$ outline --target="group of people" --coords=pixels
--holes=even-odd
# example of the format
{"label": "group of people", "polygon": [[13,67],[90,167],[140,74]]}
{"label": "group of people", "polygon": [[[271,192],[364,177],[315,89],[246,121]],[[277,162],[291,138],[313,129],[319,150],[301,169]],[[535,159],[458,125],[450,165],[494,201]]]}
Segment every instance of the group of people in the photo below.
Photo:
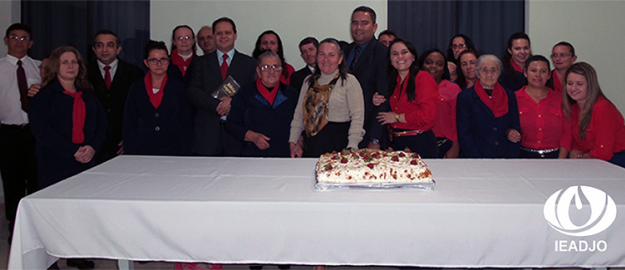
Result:
{"label": "group of people", "polygon": [[[622,115],[601,91],[594,68],[586,63],[577,63],[573,46],[566,42],[557,43],[552,50],[553,72],[546,57],[531,54],[530,38],[522,32],[510,36],[503,61],[491,54],[480,55],[467,35],[460,34],[452,37],[446,54],[437,49],[428,50],[419,57],[412,43],[387,30],[374,37],[377,27],[375,10],[362,5],[353,11],[351,21],[352,44],[345,44],[333,38],[317,39],[309,36],[300,42],[299,49],[306,66],[297,71],[285,61],[283,44],[278,33],[268,30],[259,35],[252,57],[235,50],[238,29],[232,19],[223,16],[196,33],[187,25],[177,26],[172,33],[171,53],[164,42],[150,41],[145,48],[143,61],[148,73],[118,57],[122,49],[118,36],[113,31],[101,30],[95,36],[92,47],[98,60],[86,65],[77,49],[67,46],[56,48],[43,63],[32,59],[26,54],[33,43],[30,27],[20,23],[10,25],[4,38],[9,52],[0,62],[0,165],[5,193],[6,214],[12,228],[18,201],[24,196],[122,154],[276,157],[317,157],[323,153],[345,149],[409,149],[425,158],[598,158],[625,167],[625,126]],[[236,95],[220,95],[220,88],[241,85]],[[76,260],[70,263],[83,269],[94,266],[89,261]],[[197,45],[205,52],[201,57],[196,54]]]}

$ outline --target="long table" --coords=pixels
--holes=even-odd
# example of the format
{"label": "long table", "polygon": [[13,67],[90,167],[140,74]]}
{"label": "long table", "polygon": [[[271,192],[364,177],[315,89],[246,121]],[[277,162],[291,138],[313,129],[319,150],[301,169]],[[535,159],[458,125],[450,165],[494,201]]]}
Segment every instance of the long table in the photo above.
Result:
{"label": "long table", "polygon": [[[353,189],[320,191],[314,188],[314,159],[295,159],[120,156],[106,163],[24,198],[19,205],[8,269],[44,269],[59,258],[99,258],[123,260],[147,260],[189,262],[333,265],[375,265],[469,267],[534,267],[557,266],[599,267],[625,265],[625,169],[597,160],[469,160],[426,160],[437,183],[434,191],[400,189],[388,190]],[[545,203],[552,194],[572,186],[589,186],[606,192],[616,204],[617,214],[613,224],[598,234],[582,237],[568,236],[553,229],[544,217]],[[569,218],[579,226],[592,217],[587,200],[581,196],[582,209],[570,206]]]}

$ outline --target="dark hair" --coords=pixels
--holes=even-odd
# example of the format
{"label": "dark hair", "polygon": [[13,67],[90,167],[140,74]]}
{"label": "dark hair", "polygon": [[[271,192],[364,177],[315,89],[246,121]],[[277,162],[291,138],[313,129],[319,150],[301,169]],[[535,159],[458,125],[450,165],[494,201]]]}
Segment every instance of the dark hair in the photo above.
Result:
{"label": "dark hair", "polygon": [[380,33],[379,32],[378,39],[382,38],[381,37],[381,36],[386,35],[392,36],[396,38],[397,36],[395,32],[391,30],[387,30],[389,29],[385,30]]}
{"label": "dark hair", "polygon": [[278,44],[278,51],[275,53],[278,55],[281,62],[283,66],[282,73],[283,75],[288,76],[288,71],[286,68],[286,62],[284,58],[283,46],[282,43],[281,39],[277,33],[272,30],[268,30],[261,33],[257,39],[256,43],[255,48],[252,55],[254,59],[258,59],[258,58],[262,53],[266,51],[260,48],[261,44],[261,41],[263,36],[271,34],[275,36],[277,40]]}
{"label": "dark hair", "polygon": [[415,88],[415,80],[416,76],[419,71],[418,56],[417,52],[413,44],[410,42],[401,38],[397,38],[389,44],[388,71],[389,85],[389,89],[388,96],[392,95],[397,83],[396,79],[399,74],[396,68],[392,64],[390,58],[390,51],[394,44],[399,43],[403,43],[414,57],[415,59],[409,68],[408,83],[406,88],[406,92],[408,101],[412,101],[416,97]]}
{"label": "dark hair", "polygon": [[84,91],[89,91],[93,89],[92,85],[87,79],[87,72],[86,67],[82,58],[78,50],[71,46],[61,46],[52,52],[49,58],[49,64],[47,67],[47,72],[43,80],[42,84],[45,85],[52,81],[57,79],[58,72],[60,67],[60,58],[64,53],[69,52],[74,53],[78,62],[79,70],[74,82],[76,86],[80,88]]}
{"label": "dark hair", "polygon": [[305,45],[309,44],[313,44],[314,47],[318,49],[319,45],[319,43],[317,39],[313,37],[307,37],[300,41],[299,46],[300,48]]}
{"label": "dark hair", "polygon": [[[178,29],[182,28],[186,28],[190,30],[192,34],[193,39],[195,40],[195,34],[193,30],[190,26],[186,25],[180,25],[176,27],[175,27],[172,32],[172,44],[171,49],[172,47],[172,54],[174,50],[175,49],[177,48],[174,42],[175,38],[175,33]],[[192,53],[196,53],[197,48],[196,43],[194,40],[192,47]]]}
{"label": "dark hair", "polygon": [[[569,74],[573,73],[584,76],[587,81],[587,93],[588,97],[584,108],[580,108],[580,115],[578,124],[579,126],[578,134],[581,139],[586,139],[586,130],[591,122],[593,109],[596,102],[599,96],[606,98],[600,87],[595,69],[589,64],[584,62],[580,62],[572,65],[566,72],[565,77],[565,81],[567,81]],[[563,94],[563,99],[562,110],[569,121],[572,110],[571,109],[571,105],[577,102],[568,95],[566,88],[569,85],[565,84]]]}
{"label": "dark hair", "polygon": [[554,45],[552,49],[558,46],[564,46],[568,47],[572,56],[575,56],[575,50],[572,44],[568,42],[564,41],[562,41]]}
{"label": "dark hair", "polygon": [[227,22],[231,24],[233,31],[235,34],[237,33],[236,26],[233,20],[227,17],[223,17],[216,20],[212,23],[213,32],[214,34],[216,25],[222,22]]}
{"label": "dark hair", "polygon": [[457,75],[457,79],[456,82],[460,87],[463,91],[467,88],[466,79],[462,71],[461,66],[460,60],[463,55],[467,54],[471,54],[475,56],[476,60],[477,62],[477,60],[480,56],[479,52],[478,52],[474,50],[467,50],[462,52],[461,52],[458,57],[456,71]]}
{"label": "dark hair", "polygon": [[32,32],[31,28],[27,25],[22,23],[15,23],[13,24],[7,28],[5,35],[5,37],[9,37],[10,32],[14,30],[22,30],[28,33],[32,41]]}
{"label": "dark hair", "polygon": [[99,35],[113,35],[116,39],[116,44],[118,48],[121,46],[121,42],[120,39],[116,33],[110,30],[99,30],[95,35],[93,41],[92,47],[95,47],[96,45],[96,40]]}
{"label": "dark hair", "polygon": [[[338,69],[339,71],[339,76],[341,79],[341,86],[347,79],[348,69],[345,63],[346,61],[343,50],[342,50],[338,40],[331,38],[326,38],[320,42],[320,46],[325,43],[329,43],[336,46],[339,54],[339,57],[343,56],[343,59],[339,65]],[[313,87],[316,81],[320,78],[321,74],[320,68],[316,68],[314,72],[305,82],[309,84],[309,87]],[[319,50],[316,55],[319,56]]]}
{"label": "dark hair", "polygon": [[166,55],[169,55],[167,47],[164,41],[158,41],[150,40],[146,46],[145,45],[144,54],[144,59],[148,59],[150,52],[154,50],[164,50],[166,53]]}
{"label": "dark hair", "polygon": [[439,49],[433,48],[426,51],[419,57],[418,61],[418,65],[422,71],[426,58],[430,55],[435,52],[440,53],[443,58],[444,62],[443,67],[443,71],[442,80],[450,80],[450,72],[448,68],[447,61],[445,60],[445,56]]}
{"label": "dark hair", "polygon": [[373,24],[377,23],[376,22],[376,15],[375,11],[371,8],[367,6],[362,6],[358,7],[353,11],[352,16],[357,12],[365,12],[369,13]]}
{"label": "dark hair", "polygon": [[511,78],[516,81],[515,71],[510,62],[512,58],[512,54],[508,51],[512,49],[512,44],[514,40],[523,39],[527,40],[531,48],[531,43],[529,38],[528,35],[523,32],[516,32],[510,36],[508,40],[506,49],[504,50],[504,54],[502,62],[504,66],[507,70]]}
{"label": "dark hair", "polygon": [[546,62],[547,64],[547,69],[550,73],[551,72],[549,60],[545,57],[541,55],[531,55],[525,63],[524,70],[527,71],[531,62],[541,61],[542,62]]}
{"label": "dark hair", "polygon": [[467,36],[463,34],[456,34],[456,35],[452,37],[447,48],[447,60],[455,63],[458,64],[457,59],[454,59],[454,55],[453,50],[451,47],[453,44],[453,40],[458,37],[460,37],[464,40],[467,50],[475,50],[474,44],[473,43],[471,39]]}

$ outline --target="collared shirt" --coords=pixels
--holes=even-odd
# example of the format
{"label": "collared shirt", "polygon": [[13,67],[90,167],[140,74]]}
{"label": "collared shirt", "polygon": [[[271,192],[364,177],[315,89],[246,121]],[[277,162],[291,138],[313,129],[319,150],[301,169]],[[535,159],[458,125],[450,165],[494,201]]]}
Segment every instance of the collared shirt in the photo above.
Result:
{"label": "collared shirt", "polygon": [[456,105],[457,95],[462,91],[458,85],[448,80],[442,80],[438,87],[439,91],[439,95],[437,98],[437,111],[435,123],[432,129],[437,137],[444,137],[452,141],[457,141],[456,114]]}
{"label": "collared shirt", "polygon": [[526,86],[515,92],[519,110],[519,116],[521,128],[522,142],[523,147],[542,150],[560,148],[565,130],[565,119],[563,115],[561,107],[562,99],[561,93],[552,90],[548,87],[549,95],[537,103],[525,90]]}
{"label": "collared shirt", "polygon": [[[113,82],[117,67],[119,62],[117,58],[109,65],[111,67],[109,71],[111,76],[111,82]],[[104,69],[106,65],[99,60],[97,60],[98,66],[102,76],[102,78],[105,78],[105,74],[106,74]]]}
{"label": "collared shirt", "polygon": [[418,130],[427,131],[431,129],[434,125],[437,112],[437,98],[439,94],[438,86],[435,80],[429,73],[423,71],[419,71],[415,78],[415,97],[412,101],[408,101],[408,97],[406,93],[406,88],[408,84],[409,75],[405,77],[403,84],[398,74],[397,79],[397,84],[389,99],[392,111],[398,114],[403,114],[407,123],[396,122],[391,124],[392,128]]}
{"label": "collared shirt", "polygon": [[314,67],[307,65],[308,69],[312,72],[310,73],[314,73],[315,71],[315,67]]}
{"label": "collared shirt", "polygon": [[[373,38],[366,43],[362,45],[355,45],[348,56],[347,61],[346,63],[348,67],[352,65],[351,64],[355,56],[356,47],[360,46],[359,57],[360,59],[360,57],[366,48],[374,38]],[[359,59],[355,60],[358,61],[358,60]]]}
{"label": "collared shirt", "polygon": [[[229,68],[231,66],[231,62],[234,55],[235,49],[233,49],[226,53],[228,56],[227,61],[226,59]],[[223,57],[224,53],[219,50],[216,50],[219,66],[221,66],[223,62]]]}
{"label": "collared shirt", "polygon": [[18,59],[15,57],[7,54],[6,56],[0,59],[0,123],[10,125],[20,125],[29,123],[27,113],[21,109],[20,95],[17,78],[17,61],[21,60],[23,68],[24,68],[28,87],[29,87],[33,84],[41,83],[40,70],[40,61],[32,59],[28,56]]}

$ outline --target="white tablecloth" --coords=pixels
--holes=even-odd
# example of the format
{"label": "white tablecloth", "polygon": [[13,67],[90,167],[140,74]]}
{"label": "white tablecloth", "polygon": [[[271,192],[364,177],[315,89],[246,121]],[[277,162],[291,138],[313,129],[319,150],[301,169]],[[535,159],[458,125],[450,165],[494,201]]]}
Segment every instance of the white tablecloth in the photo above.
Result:
{"label": "white tablecloth", "polygon": [[[410,190],[341,190],[319,191],[314,188],[314,159],[256,159],[234,158],[122,156],[25,198],[19,205],[8,269],[44,269],[58,257],[82,257],[133,260],[194,261],[222,263],[252,263],[354,265],[386,265],[516,267],[554,266],[625,266],[625,169],[597,160],[425,160],[431,169],[437,184],[434,191]],[[556,191],[577,185],[586,185],[605,191],[616,203],[618,213],[614,222],[607,230],[593,236],[575,237],[562,234],[550,227],[544,217],[543,210],[547,198]],[[605,242],[607,249],[582,252],[555,250],[562,242],[575,244]],[[572,220],[588,220],[588,206],[579,211],[571,210]]]}

